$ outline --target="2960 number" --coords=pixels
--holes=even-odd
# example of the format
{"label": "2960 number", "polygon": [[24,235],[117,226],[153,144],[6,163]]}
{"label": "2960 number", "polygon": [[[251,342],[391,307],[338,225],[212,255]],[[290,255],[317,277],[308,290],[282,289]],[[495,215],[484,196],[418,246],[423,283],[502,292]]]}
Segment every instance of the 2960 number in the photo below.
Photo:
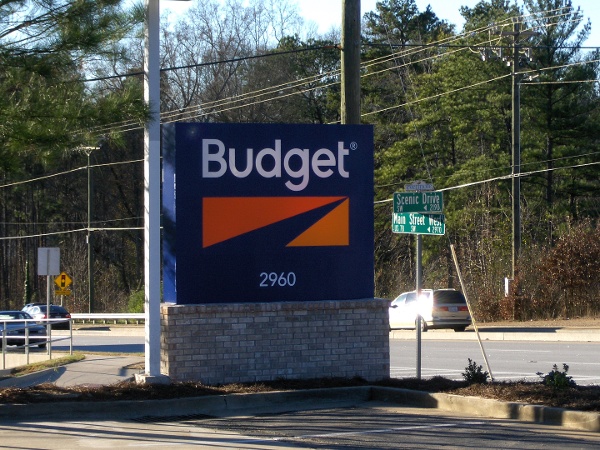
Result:
{"label": "2960 number", "polygon": [[260,282],[259,287],[273,287],[277,286],[282,287],[294,286],[296,283],[296,276],[294,272],[289,272],[287,273],[283,272],[279,273],[273,272],[261,272],[260,275]]}

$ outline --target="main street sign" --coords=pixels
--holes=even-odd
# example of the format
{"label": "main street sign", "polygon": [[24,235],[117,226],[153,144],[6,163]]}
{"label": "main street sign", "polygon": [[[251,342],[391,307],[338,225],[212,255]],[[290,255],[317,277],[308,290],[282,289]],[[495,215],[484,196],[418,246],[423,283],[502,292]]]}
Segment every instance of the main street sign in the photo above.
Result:
{"label": "main street sign", "polygon": [[392,231],[395,233],[421,234],[432,235],[445,235],[445,216],[441,214],[400,213],[393,212],[392,221]]}
{"label": "main street sign", "polygon": [[443,192],[416,192],[394,193],[393,200],[393,213],[408,213],[412,212],[421,213],[439,213],[443,211]]}

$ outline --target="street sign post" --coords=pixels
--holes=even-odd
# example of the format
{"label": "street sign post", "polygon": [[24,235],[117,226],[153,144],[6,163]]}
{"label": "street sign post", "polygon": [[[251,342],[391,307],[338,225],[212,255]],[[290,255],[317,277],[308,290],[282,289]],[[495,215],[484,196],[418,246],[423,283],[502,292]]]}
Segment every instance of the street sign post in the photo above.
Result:
{"label": "street sign post", "polygon": [[443,211],[443,192],[432,192],[425,191],[421,192],[414,192],[394,193],[393,200],[393,213],[409,213],[413,212],[420,213],[439,213]]}
{"label": "street sign post", "polygon": [[[433,184],[420,180],[415,182],[405,185],[406,193],[395,193],[393,199],[392,232],[398,233],[416,234],[416,292],[419,297],[422,287],[422,235],[445,235],[445,218],[443,214],[430,214],[434,212],[439,213],[443,211],[443,192],[434,192]],[[417,378],[421,379],[421,324],[422,318],[418,314],[416,328],[417,354]]]}
{"label": "street sign post", "polygon": [[392,231],[395,233],[421,234],[430,235],[445,235],[445,216],[441,214],[400,213],[393,213],[392,224]]}

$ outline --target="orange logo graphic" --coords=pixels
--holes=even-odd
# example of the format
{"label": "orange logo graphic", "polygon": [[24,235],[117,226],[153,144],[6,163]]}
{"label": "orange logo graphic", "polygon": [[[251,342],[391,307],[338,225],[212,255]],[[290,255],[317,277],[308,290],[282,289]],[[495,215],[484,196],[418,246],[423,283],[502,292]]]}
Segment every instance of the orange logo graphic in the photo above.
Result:
{"label": "orange logo graphic", "polygon": [[339,204],[304,231],[289,243],[287,247],[334,246],[349,246],[349,197],[331,197],[213,197],[203,198],[203,247],[205,248],[262,228],[328,205]]}

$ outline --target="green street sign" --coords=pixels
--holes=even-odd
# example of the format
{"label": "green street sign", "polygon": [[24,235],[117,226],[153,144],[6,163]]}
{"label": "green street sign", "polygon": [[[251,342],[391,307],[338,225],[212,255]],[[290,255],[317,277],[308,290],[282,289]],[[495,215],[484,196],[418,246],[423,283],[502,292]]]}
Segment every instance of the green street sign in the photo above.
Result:
{"label": "green street sign", "polygon": [[395,233],[420,234],[431,235],[445,235],[445,216],[441,214],[400,213],[396,213],[394,212],[392,216],[392,231]]}
{"label": "green street sign", "polygon": [[408,213],[412,212],[421,213],[439,213],[443,211],[443,192],[427,192],[414,192],[394,193],[393,200],[393,213]]}

